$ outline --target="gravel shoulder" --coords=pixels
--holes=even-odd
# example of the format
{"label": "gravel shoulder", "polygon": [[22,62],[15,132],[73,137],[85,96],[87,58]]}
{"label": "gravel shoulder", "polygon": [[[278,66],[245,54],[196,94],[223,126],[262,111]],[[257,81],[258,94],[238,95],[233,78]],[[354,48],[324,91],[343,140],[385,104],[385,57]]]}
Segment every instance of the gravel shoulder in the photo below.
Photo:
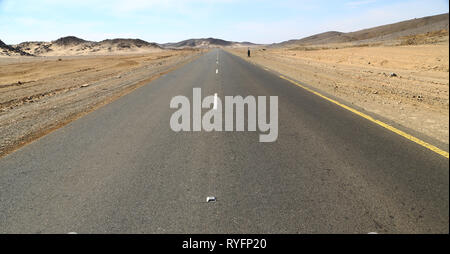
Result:
{"label": "gravel shoulder", "polygon": [[5,155],[26,144],[122,96],[193,59],[202,52],[197,50],[175,50],[139,55],[68,57],[8,57],[0,58],[0,157]]}

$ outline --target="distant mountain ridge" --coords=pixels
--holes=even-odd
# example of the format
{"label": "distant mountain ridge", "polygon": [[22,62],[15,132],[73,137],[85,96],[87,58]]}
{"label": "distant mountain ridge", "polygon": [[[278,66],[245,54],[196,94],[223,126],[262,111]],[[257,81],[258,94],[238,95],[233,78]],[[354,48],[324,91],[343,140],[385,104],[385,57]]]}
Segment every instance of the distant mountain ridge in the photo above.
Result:
{"label": "distant mountain ridge", "polygon": [[158,48],[162,48],[157,43],[153,43],[149,42],[139,39],[122,39],[118,38],[120,39],[107,39],[100,42],[99,43],[103,44],[118,45],[119,47],[123,47],[134,46],[139,48],[144,47],[149,47]]}
{"label": "distant mountain ridge", "polygon": [[149,42],[139,39],[126,39],[122,38],[110,39],[106,39],[98,42],[85,40],[74,36],[66,36],[50,42],[40,41],[32,41],[24,42],[14,45],[7,45],[0,41],[0,55],[11,56],[25,55],[30,56],[55,56],[88,55],[118,54],[135,53],[143,53],[167,49],[198,48],[223,47],[232,47],[249,46],[258,45],[248,42],[235,42],[214,38],[190,39],[179,42],[173,43],[158,44],[153,42]]}
{"label": "distant mountain ridge", "polygon": [[99,42],[89,41],[73,36],[66,36],[50,42],[25,42],[11,46],[16,49],[24,52],[30,55],[41,56],[45,56],[80,55],[89,55],[110,54],[133,53],[144,53],[162,49],[158,44],[149,42],[139,39],[107,39]]}
{"label": "distant mountain ridge", "polygon": [[441,30],[448,30],[449,26],[449,13],[413,19],[396,23],[374,27],[353,32],[345,33],[335,31],[331,31],[314,35],[300,39],[285,41],[280,43],[272,44],[272,46],[306,45],[316,45],[332,43],[355,42],[363,43],[397,39],[399,37],[425,33]]}
{"label": "distant mountain ridge", "polygon": [[199,48],[220,47],[241,46],[246,46],[258,45],[253,43],[247,42],[238,42],[228,41],[220,39],[214,38],[201,38],[199,39],[189,39],[174,43],[169,43],[159,44],[163,47],[168,48],[187,48],[185,47],[194,48]]}

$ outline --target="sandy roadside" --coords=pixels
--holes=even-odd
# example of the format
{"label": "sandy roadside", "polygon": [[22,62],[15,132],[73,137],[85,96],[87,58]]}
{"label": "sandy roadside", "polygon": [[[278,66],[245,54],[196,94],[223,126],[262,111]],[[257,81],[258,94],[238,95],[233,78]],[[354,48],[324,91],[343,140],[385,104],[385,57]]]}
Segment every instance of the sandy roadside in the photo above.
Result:
{"label": "sandy roadside", "polygon": [[29,142],[78,118],[105,104],[110,102],[193,59],[202,52],[195,50],[179,50],[158,52],[141,55],[137,55],[69,57],[36,57],[0,58],[0,156],[5,155]]}
{"label": "sandy roadside", "polygon": [[246,49],[231,49],[230,52],[240,56],[247,60],[307,84],[352,104],[386,118],[395,123],[421,133],[438,141],[448,146],[449,142],[449,49],[448,40],[444,43],[429,45],[361,47],[310,50],[294,49],[274,49],[258,48],[253,50],[251,59],[246,57]]}

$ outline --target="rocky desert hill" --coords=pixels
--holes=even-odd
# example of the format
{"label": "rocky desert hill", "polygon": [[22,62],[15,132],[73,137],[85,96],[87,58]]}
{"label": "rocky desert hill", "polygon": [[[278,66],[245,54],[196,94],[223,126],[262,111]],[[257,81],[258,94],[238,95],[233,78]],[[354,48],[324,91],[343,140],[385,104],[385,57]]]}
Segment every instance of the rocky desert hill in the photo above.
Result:
{"label": "rocky desert hill", "polygon": [[0,40],[0,56],[24,56],[29,55],[29,54],[13,47],[5,44],[4,42]]}
{"label": "rocky desert hill", "polygon": [[189,39],[174,43],[169,43],[161,44],[162,47],[167,48],[202,48],[223,47],[233,47],[246,46],[250,46],[257,45],[250,42],[236,42],[230,41],[214,38],[201,38],[199,39]]}
{"label": "rocky desert hill", "polygon": [[25,42],[11,46],[17,50],[25,52],[31,55],[40,56],[62,56],[85,55],[104,55],[117,54],[140,53],[144,53],[160,51],[161,47],[155,43],[151,43],[138,39],[111,39],[100,41],[101,42],[88,41],[72,36],[63,37],[51,42]]}
{"label": "rocky desert hill", "polygon": [[337,43],[349,43],[360,44],[401,40],[411,36],[422,34],[439,32],[440,35],[447,33],[448,36],[449,20],[449,15],[447,12],[446,14],[424,17],[391,24],[361,30],[353,32],[345,33],[335,31],[331,31],[296,40],[291,40],[272,45],[272,46],[279,47],[297,45],[319,45]]}

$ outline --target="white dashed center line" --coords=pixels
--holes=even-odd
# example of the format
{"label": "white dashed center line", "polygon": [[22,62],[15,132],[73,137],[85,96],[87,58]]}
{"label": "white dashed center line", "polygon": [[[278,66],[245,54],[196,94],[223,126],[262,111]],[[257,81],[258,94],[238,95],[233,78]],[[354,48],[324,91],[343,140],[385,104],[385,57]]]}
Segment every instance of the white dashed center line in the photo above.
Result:
{"label": "white dashed center line", "polygon": [[215,93],[214,96],[214,105],[213,109],[216,110],[217,110],[217,93]]}

